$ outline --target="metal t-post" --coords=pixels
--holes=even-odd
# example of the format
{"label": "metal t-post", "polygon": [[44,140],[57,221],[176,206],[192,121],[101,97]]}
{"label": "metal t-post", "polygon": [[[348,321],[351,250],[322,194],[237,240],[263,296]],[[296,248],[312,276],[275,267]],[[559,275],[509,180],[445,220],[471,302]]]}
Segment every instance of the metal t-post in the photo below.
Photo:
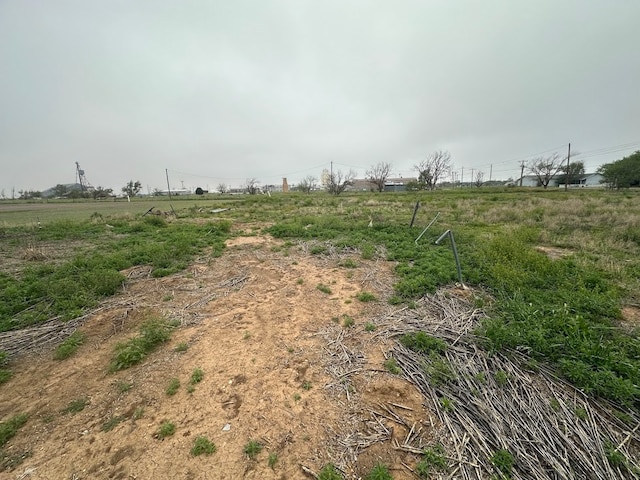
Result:
{"label": "metal t-post", "polygon": [[451,243],[453,253],[456,264],[457,270],[458,279],[460,284],[463,284],[461,269],[459,258],[454,238],[453,234],[450,230],[446,230],[435,242],[436,246],[447,236],[449,236]]}

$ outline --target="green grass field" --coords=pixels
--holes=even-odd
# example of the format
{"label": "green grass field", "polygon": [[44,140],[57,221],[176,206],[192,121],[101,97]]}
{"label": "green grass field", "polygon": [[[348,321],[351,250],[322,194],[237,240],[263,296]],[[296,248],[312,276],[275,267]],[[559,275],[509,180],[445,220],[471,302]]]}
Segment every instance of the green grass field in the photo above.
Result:
{"label": "green grass field", "polygon": [[[315,239],[331,242],[335,248],[356,249],[364,259],[382,258],[396,263],[397,282],[392,303],[408,302],[458,279],[449,240],[434,246],[434,240],[447,229],[453,232],[460,256],[464,283],[487,292],[486,308],[491,316],[479,332],[488,349],[516,348],[530,352],[534,359],[555,365],[559,372],[586,391],[637,408],[640,403],[640,341],[638,324],[623,316],[623,307],[636,312],[640,303],[640,195],[639,191],[500,189],[468,189],[417,193],[346,193],[335,197],[324,193],[189,197],[135,199],[131,202],[59,202],[40,203],[0,202],[0,257],[11,267],[0,274],[0,331],[15,329],[57,317],[64,320],[75,317],[118,290],[124,280],[119,271],[134,265],[150,265],[156,277],[183,270],[196,254],[208,248],[213,259],[222,253],[225,239],[232,234],[231,226],[260,225],[263,231],[282,239]],[[43,244],[63,252],[53,261],[36,255]],[[416,244],[416,237],[437,214],[439,218]],[[152,207],[176,216],[142,215]],[[409,227],[416,201],[421,203],[413,229]],[[215,208],[229,208],[226,212],[212,213]],[[324,255],[323,247],[310,253]]]}

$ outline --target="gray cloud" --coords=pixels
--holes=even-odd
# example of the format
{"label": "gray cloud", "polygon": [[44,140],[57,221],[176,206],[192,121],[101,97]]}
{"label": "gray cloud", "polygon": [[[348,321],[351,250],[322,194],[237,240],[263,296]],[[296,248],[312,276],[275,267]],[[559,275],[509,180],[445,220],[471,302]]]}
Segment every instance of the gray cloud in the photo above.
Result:
{"label": "gray cloud", "polygon": [[[39,189],[73,181],[76,160],[82,164],[92,184],[118,189],[132,178],[152,187],[163,187],[165,167],[189,184],[222,181],[239,184],[248,176],[275,184],[283,174],[294,179],[319,172],[331,162],[363,171],[378,160],[391,161],[399,173],[410,174],[413,165],[433,149],[450,149],[456,168],[488,170],[493,165],[494,179],[518,174],[517,159],[572,142],[591,169],[640,148],[640,60],[632,39],[640,4],[632,1],[604,2],[565,1],[513,2],[504,0],[315,2],[294,0],[221,2],[33,1],[4,0],[0,8],[0,189]],[[586,155],[589,151],[629,143],[617,152]]]}

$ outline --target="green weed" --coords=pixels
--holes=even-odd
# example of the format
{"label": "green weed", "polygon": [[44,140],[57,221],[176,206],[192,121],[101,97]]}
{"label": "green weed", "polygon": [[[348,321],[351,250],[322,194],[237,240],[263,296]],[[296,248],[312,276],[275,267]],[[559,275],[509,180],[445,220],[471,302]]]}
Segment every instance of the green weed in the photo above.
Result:
{"label": "green weed", "polygon": [[133,384],[129,382],[123,381],[118,381],[116,384],[117,390],[121,393],[125,393],[132,389]]}
{"label": "green weed", "polygon": [[180,387],[180,380],[177,378],[172,378],[169,383],[166,389],[165,388],[165,393],[170,396],[171,396],[175,395],[178,391]]}
{"label": "green weed", "polygon": [[202,369],[198,368],[196,368],[192,373],[190,380],[190,384],[194,385],[201,382],[202,381],[204,377],[204,373]]}
{"label": "green weed", "polygon": [[355,323],[355,320],[351,317],[347,315],[344,315],[343,318],[343,327],[348,328],[352,327]]}
{"label": "green weed", "polygon": [[305,380],[302,384],[302,388],[307,391],[311,389],[312,387],[312,385],[310,381]]}
{"label": "green weed", "polygon": [[430,478],[431,470],[444,471],[447,469],[447,461],[444,455],[444,450],[442,446],[438,444],[431,448],[425,449],[423,452],[423,456],[416,466],[415,470],[419,477],[426,479]]}
{"label": "green weed", "polygon": [[374,323],[368,322],[365,325],[365,331],[370,332],[372,332],[376,330],[376,326]]}
{"label": "green weed", "polygon": [[498,386],[503,387],[508,383],[508,381],[509,377],[507,373],[501,370],[494,372],[494,378]]}
{"label": "green weed", "polygon": [[374,467],[364,478],[367,480],[392,480],[392,477],[388,467],[384,464],[378,463]]}
{"label": "green weed", "polygon": [[278,460],[278,457],[276,453],[270,453],[267,461],[270,468],[274,469],[276,464]]}
{"label": "green weed", "polygon": [[403,335],[400,339],[400,343],[411,350],[420,353],[426,353],[435,352],[439,354],[443,354],[446,351],[447,345],[444,341],[420,331],[412,333]]}
{"label": "green weed", "polygon": [[259,442],[255,440],[250,440],[244,447],[243,451],[244,451],[248,458],[254,460],[258,454],[262,451],[263,445]]}
{"label": "green weed", "polygon": [[187,351],[189,347],[187,342],[181,342],[177,344],[174,350],[177,352],[183,352]]}
{"label": "green weed", "polygon": [[14,437],[18,430],[24,426],[28,420],[28,416],[25,414],[19,414],[12,417],[7,421],[4,422],[0,422],[0,448],[2,448],[10,439]]}
{"label": "green weed", "polygon": [[172,325],[169,321],[161,318],[152,317],[143,324],[140,330],[140,335],[122,343],[118,343],[115,348],[115,355],[110,365],[110,371],[113,372],[128,368],[141,361],[159,345],[168,341],[171,335]]}
{"label": "green weed", "polygon": [[318,284],[316,288],[320,291],[328,295],[332,293],[332,292],[331,288],[323,284]]}
{"label": "green weed", "polygon": [[124,416],[116,416],[112,417],[102,425],[101,430],[104,432],[108,432],[114,429],[115,427],[126,419]]}
{"label": "green weed", "polygon": [[190,452],[192,456],[206,455],[210,455],[216,452],[217,449],[214,443],[210,441],[207,437],[199,436],[194,440],[194,444]]}
{"label": "green weed", "polygon": [[491,463],[502,476],[507,479],[511,478],[512,471],[515,464],[515,460],[513,456],[509,451],[504,449],[500,449],[494,453],[491,459]]}
{"label": "green weed", "polygon": [[54,352],[54,359],[59,360],[63,360],[68,358],[75,354],[84,341],[84,333],[77,331],[75,331],[60,344],[56,348]]}
{"label": "green weed", "polygon": [[343,475],[338,471],[334,465],[329,463],[324,466],[318,473],[318,480],[344,480]]}
{"label": "green weed", "polygon": [[82,398],[71,401],[62,411],[62,413],[69,413],[74,414],[82,411],[89,402],[88,398]]}
{"label": "green weed", "polygon": [[158,431],[155,436],[157,437],[155,438],[163,439],[174,434],[176,430],[176,425],[171,422],[167,421],[163,421],[160,426]]}
{"label": "green weed", "polygon": [[370,292],[363,291],[359,293],[358,293],[356,297],[360,301],[364,303],[368,302],[372,302],[377,300],[377,298],[374,294]]}
{"label": "green weed", "polygon": [[383,364],[384,368],[390,373],[396,375],[402,372],[395,358],[391,357],[390,356]]}

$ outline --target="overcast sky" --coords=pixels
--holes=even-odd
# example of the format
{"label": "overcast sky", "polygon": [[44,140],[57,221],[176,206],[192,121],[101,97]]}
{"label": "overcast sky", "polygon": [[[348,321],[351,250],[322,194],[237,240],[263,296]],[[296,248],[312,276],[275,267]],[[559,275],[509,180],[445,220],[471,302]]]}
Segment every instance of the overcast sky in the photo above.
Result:
{"label": "overcast sky", "polygon": [[354,169],[362,177],[369,166],[381,161],[392,162],[394,175],[414,175],[413,166],[433,150],[450,150],[455,170],[469,181],[472,168],[498,179],[519,176],[519,162],[540,153],[565,152],[569,141],[590,170],[640,149],[640,53],[637,32],[640,10],[639,0],[397,0],[164,1],[156,0],[0,0],[0,187],[8,197],[12,190],[43,190],[56,184],[75,182],[75,162],[79,162],[91,184],[119,190],[129,180],[139,180],[147,189],[166,188],[165,168],[173,186],[216,188],[219,183],[238,186],[251,176],[266,184],[279,184],[284,176],[291,184],[310,174],[319,178],[323,168]]}

